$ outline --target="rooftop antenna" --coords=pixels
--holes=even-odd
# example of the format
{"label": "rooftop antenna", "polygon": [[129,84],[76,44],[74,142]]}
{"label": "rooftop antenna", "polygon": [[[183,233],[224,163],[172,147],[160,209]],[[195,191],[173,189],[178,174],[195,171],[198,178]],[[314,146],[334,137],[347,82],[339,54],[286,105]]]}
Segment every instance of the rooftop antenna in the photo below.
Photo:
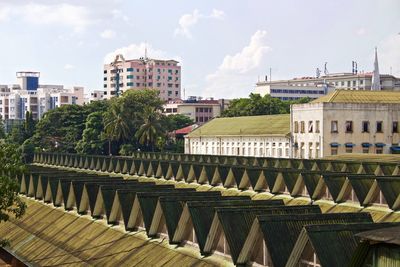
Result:
{"label": "rooftop antenna", "polygon": [[145,59],[149,58],[147,56],[147,42],[145,42]]}
{"label": "rooftop antenna", "polygon": [[272,82],[272,69],[271,66],[269,71],[270,71],[269,75],[270,73],[270,82]]}

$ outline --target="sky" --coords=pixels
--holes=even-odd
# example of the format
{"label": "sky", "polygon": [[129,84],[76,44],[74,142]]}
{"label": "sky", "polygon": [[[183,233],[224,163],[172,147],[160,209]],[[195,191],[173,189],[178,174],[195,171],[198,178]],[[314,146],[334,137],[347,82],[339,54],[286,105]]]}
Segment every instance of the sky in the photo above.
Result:
{"label": "sky", "polygon": [[224,98],[247,97],[254,89],[255,83],[271,73],[273,80],[309,76],[315,76],[316,68],[323,69],[326,61],[329,73],[342,72],[351,72],[352,60],[357,61],[359,71],[372,71],[375,46],[378,50],[380,72],[400,76],[400,1],[396,0],[282,0],[278,1],[264,0],[190,0],[156,0],[152,1],[126,0],[67,0],[63,1],[45,0],[30,1],[18,0],[0,0],[0,84],[15,84],[15,72],[20,71],[41,71],[40,84],[82,85],[87,92],[103,88],[103,63],[110,63],[116,53],[123,53],[126,59],[142,57],[147,46],[148,57],[179,60],[182,67],[182,90],[186,96],[196,96]]}

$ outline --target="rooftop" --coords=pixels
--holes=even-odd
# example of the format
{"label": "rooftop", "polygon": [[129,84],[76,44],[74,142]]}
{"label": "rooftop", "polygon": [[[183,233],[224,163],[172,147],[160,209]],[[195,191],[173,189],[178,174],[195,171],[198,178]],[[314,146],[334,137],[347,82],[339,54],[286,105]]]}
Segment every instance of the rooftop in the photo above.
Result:
{"label": "rooftop", "polygon": [[375,91],[353,90],[336,90],[311,102],[312,103],[382,103],[386,104],[395,103],[400,103],[400,92],[396,91]]}
{"label": "rooftop", "polygon": [[281,114],[279,115],[246,116],[240,117],[220,118],[216,118],[196,129],[188,135],[189,137],[208,136],[226,136],[249,135],[276,135],[281,136],[290,134],[290,114]]}

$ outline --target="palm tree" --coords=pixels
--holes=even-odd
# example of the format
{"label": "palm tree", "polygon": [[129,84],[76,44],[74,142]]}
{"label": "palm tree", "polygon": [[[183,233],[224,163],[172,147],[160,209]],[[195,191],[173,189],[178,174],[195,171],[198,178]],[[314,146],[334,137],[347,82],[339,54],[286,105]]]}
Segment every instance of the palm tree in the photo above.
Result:
{"label": "palm tree", "polygon": [[141,145],[151,146],[152,151],[154,151],[154,145],[158,138],[164,134],[164,132],[160,123],[160,118],[161,114],[153,107],[149,106],[146,106],[143,111],[142,115],[143,123],[135,134],[135,136],[138,140]]}
{"label": "palm tree", "polygon": [[121,140],[128,139],[130,135],[130,128],[128,120],[126,117],[126,113],[124,113],[124,108],[122,104],[117,101],[112,103],[109,110],[106,113],[104,117],[104,131],[107,138],[109,142],[109,153],[111,156],[111,142]]}

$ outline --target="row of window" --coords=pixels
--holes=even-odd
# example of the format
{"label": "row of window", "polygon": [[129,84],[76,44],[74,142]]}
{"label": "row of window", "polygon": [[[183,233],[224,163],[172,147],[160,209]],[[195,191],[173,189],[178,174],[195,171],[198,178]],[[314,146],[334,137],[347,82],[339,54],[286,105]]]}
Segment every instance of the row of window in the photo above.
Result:
{"label": "row of window", "polygon": [[321,94],[321,95],[325,94],[324,90],[304,90],[286,89],[271,89],[271,93],[280,93],[297,94]]}
{"label": "row of window", "polygon": [[167,113],[177,113],[177,108],[168,108],[164,109],[164,112]]}
{"label": "row of window", "polygon": [[[303,121],[299,121],[301,122],[295,121],[294,124],[294,133],[305,133],[305,122]],[[369,133],[371,129],[370,122],[368,121],[362,121],[361,126],[361,132],[364,133]],[[353,133],[354,127],[353,121],[346,121],[344,126],[345,133]],[[338,133],[339,131],[339,125],[338,121],[334,120],[336,121],[331,121],[331,132],[334,133]],[[383,133],[383,121],[376,121],[375,128],[375,132],[378,133]],[[392,133],[398,133],[399,131],[398,122],[393,120],[392,125]],[[308,121],[308,125],[307,132],[309,133],[313,133],[314,131],[314,122],[312,121]],[[315,122],[315,133],[319,133],[320,131],[320,121],[318,120],[316,121]]]}
{"label": "row of window", "polygon": [[[179,74],[179,70],[175,70],[173,71],[172,69],[168,69],[167,72],[171,74]],[[129,72],[135,72],[135,68],[127,68],[126,71]],[[154,69],[150,68],[146,70],[149,72],[153,72],[151,71]],[[136,72],[140,72],[144,69],[136,69]],[[114,73],[117,71],[113,69],[109,72],[112,73]],[[108,72],[107,70],[104,70],[103,74],[107,74]],[[161,73],[161,69],[158,68],[157,71],[159,73]],[[118,69],[118,72],[123,72],[123,69]],[[162,72],[165,72],[165,69],[162,69]]]}
{"label": "row of window", "polygon": [[212,107],[200,107],[202,108],[196,107],[196,112],[199,112],[212,113]]}
{"label": "row of window", "polygon": [[[305,133],[305,121],[300,121],[300,123],[297,121],[295,121],[294,124],[294,133]],[[314,131],[314,121],[309,121],[308,124],[307,132],[309,133],[313,133]],[[320,122],[321,121],[317,120],[315,122],[315,133],[319,133],[320,131]],[[300,130],[299,128],[300,125]]]}
{"label": "row of window", "polygon": [[[371,130],[370,122],[368,121],[362,121],[361,126],[361,132],[364,133],[369,133]],[[345,124],[345,133],[353,133],[354,128],[353,125],[353,121],[346,121]],[[383,121],[376,121],[375,126],[375,132],[378,133],[383,133]],[[338,125],[338,121],[331,121],[331,132],[333,133],[337,133],[339,132]],[[391,133],[398,133],[399,128],[398,127],[398,122],[393,120],[392,125]]]}
{"label": "row of window", "polygon": [[196,121],[194,122],[206,122],[212,119],[212,117],[202,117],[196,116]]}
{"label": "row of window", "polygon": [[[136,84],[136,87],[146,87],[146,83],[140,83],[128,82],[127,81],[126,86],[130,87],[134,87]],[[176,88],[179,88],[179,83],[176,84],[168,83],[167,86],[169,88],[173,88],[175,84],[175,89]],[[165,85],[165,83],[156,83],[156,87],[166,86]],[[150,83],[147,83],[147,87],[153,87],[153,83],[152,82],[148,82]],[[115,83],[111,84],[111,88],[115,88],[117,86],[114,84]],[[124,83],[120,83],[119,87],[121,88],[124,87]],[[108,85],[106,84],[104,84],[103,88],[108,88]]]}
{"label": "row of window", "polygon": [[[271,146],[274,147],[278,144],[279,147],[283,145],[283,144],[287,147],[289,147],[289,143],[284,143],[278,142],[280,143],[273,142],[272,141]],[[253,142],[254,146],[258,146],[256,145],[259,144],[259,146],[264,146],[264,143],[262,142],[256,143],[258,142]],[[226,146],[231,146],[229,145],[235,146],[235,142],[226,142]],[[219,142],[210,142],[212,146],[217,145],[219,145]],[[205,145],[208,146],[209,144],[209,142],[201,142],[201,145]],[[240,142],[236,142],[236,146],[240,146]],[[243,141],[242,146],[246,146],[246,142],[244,142]],[[248,142],[248,146],[251,146],[252,144],[252,142]],[[269,142],[267,142],[266,141],[265,146],[269,146]],[[225,144],[225,142],[221,142],[221,145],[224,146]],[[196,145],[200,144],[198,143],[200,142],[195,142]]]}

